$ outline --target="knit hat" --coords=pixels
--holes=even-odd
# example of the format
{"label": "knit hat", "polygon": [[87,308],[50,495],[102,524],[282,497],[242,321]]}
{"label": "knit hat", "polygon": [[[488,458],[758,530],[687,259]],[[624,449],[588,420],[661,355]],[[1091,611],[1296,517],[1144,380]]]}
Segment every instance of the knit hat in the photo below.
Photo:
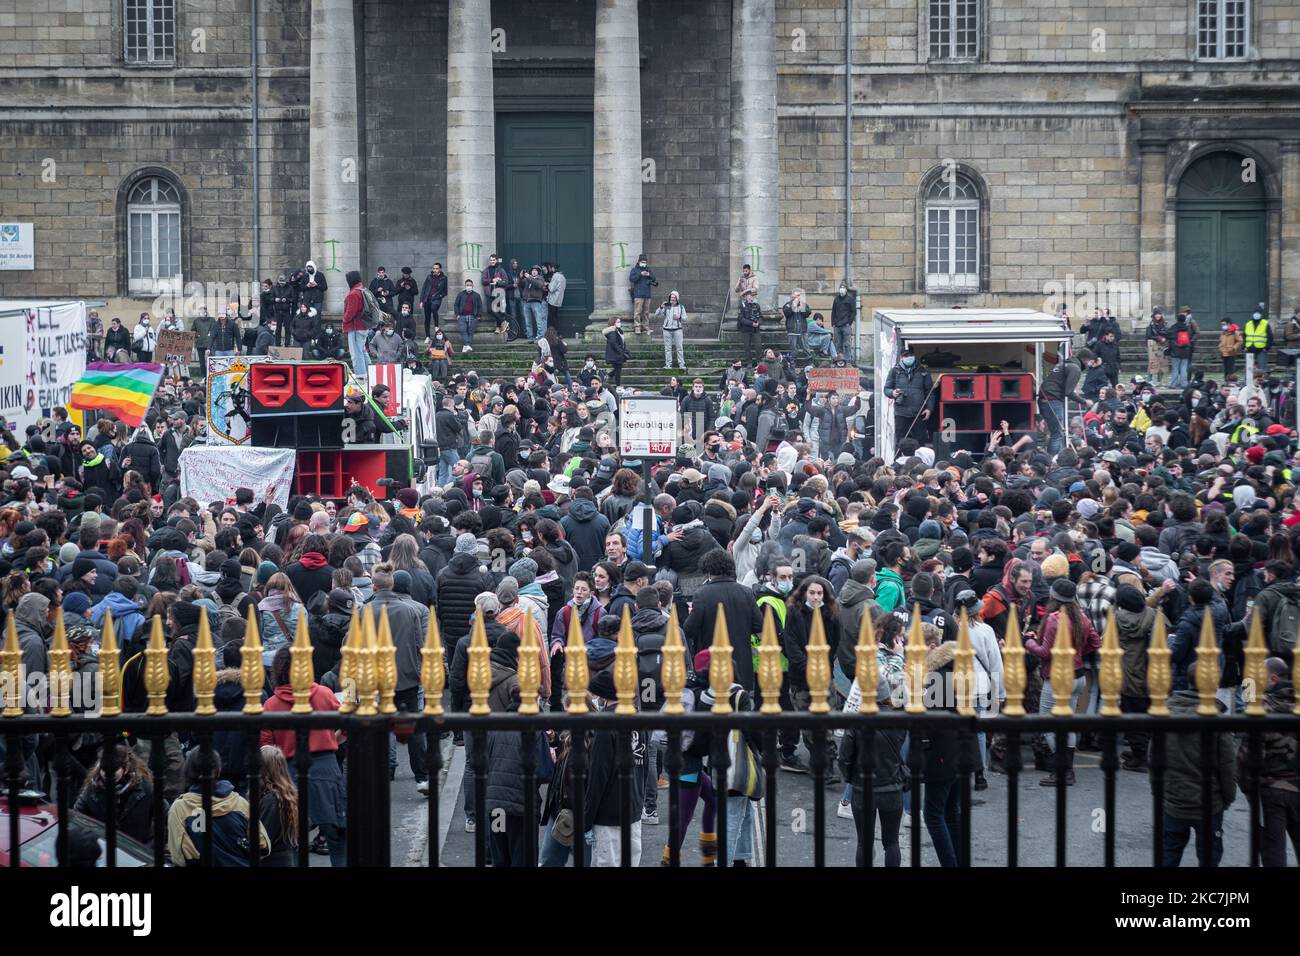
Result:
{"label": "knit hat", "polygon": [[533,583],[536,579],[538,567],[536,562],[532,558],[525,557],[517,560],[509,566],[508,571],[509,576],[514,578],[521,588]]}
{"label": "knit hat", "polygon": [[1131,562],[1137,558],[1141,552],[1140,546],[1132,542],[1121,542],[1116,549],[1116,554],[1119,559],[1127,562]]}
{"label": "knit hat", "polygon": [[62,607],[65,615],[82,616],[92,605],[90,597],[82,592],[71,592],[66,595],[62,602]]}
{"label": "knit hat", "polygon": [[1044,578],[1059,578],[1068,576],[1069,572],[1069,563],[1065,556],[1058,554],[1051,554],[1042,563],[1041,567]]}
{"label": "knit hat", "polygon": [[478,544],[476,536],[469,532],[463,532],[457,536],[454,548],[454,554],[476,554],[478,549]]}
{"label": "knit hat", "polygon": [[518,599],[518,593],[519,583],[515,578],[508,576],[502,578],[496,589],[496,595],[503,606],[510,605],[516,603]]}
{"label": "knit hat", "polygon": [[607,667],[594,673],[589,682],[588,691],[595,696],[608,700],[617,700],[617,693],[612,674],[612,668]]}
{"label": "knit hat", "polygon": [[1079,501],[1076,507],[1081,517],[1088,519],[1096,515],[1100,508],[1098,502],[1090,498],[1084,498]]}
{"label": "knit hat", "polygon": [[79,578],[97,569],[93,559],[82,557],[73,561],[72,566],[72,578]]}
{"label": "knit hat", "polygon": [[1129,584],[1120,584],[1116,589],[1115,602],[1117,606],[1124,610],[1136,613],[1140,613],[1145,608],[1145,602],[1142,592],[1134,586]]}
{"label": "knit hat", "polygon": [[933,539],[938,540],[942,538],[942,529],[939,522],[930,519],[921,522],[918,529],[919,538],[926,539]]}
{"label": "knit hat", "polygon": [[1074,603],[1076,595],[1076,586],[1065,577],[1055,579],[1050,587],[1049,592],[1050,597],[1060,603],[1065,604]]}
{"label": "knit hat", "polygon": [[279,570],[278,566],[272,562],[268,561],[262,561],[257,568],[257,583],[264,585],[268,582],[272,576],[276,574]]}
{"label": "knit hat", "polygon": [[327,604],[329,611],[344,613],[349,613],[354,609],[355,601],[353,593],[349,590],[341,588],[334,588],[328,593]]}
{"label": "knit hat", "polygon": [[396,569],[393,574],[393,589],[395,593],[409,595],[411,592],[411,577],[410,572],[404,569]]}
{"label": "knit hat", "polygon": [[67,564],[75,561],[80,550],[75,542],[67,542],[59,548],[58,556],[61,564]]}
{"label": "knit hat", "polygon": [[181,628],[189,628],[197,625],[204,610],[197,603],[177,601],[172,605],[171,610],[177,624]]}
{"label": "knit hat", "polygon": [[1250,463],[1257,465],[1262,463],[1266,451],[1262,446],[1256,445],[1246,449],[1245,456]]}

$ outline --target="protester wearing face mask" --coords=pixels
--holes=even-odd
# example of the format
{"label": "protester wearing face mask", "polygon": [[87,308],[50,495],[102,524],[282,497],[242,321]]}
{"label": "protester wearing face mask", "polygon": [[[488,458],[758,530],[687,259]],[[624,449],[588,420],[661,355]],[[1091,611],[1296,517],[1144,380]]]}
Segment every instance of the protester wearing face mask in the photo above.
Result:
{"label": "protester wearing face mask", "polygon": [[785,319],[785,329],[789,342],[791,356],[797,355],[805,351],[805,338],[807,331],[810,308],[803,298],[804,292],[800,287],[792,290],[790,300],[781,308]]}
{"label": "protester wearing face mask", "polygon": [[132,336],[132,348],[140,362],[152,362],[157,342],[157,333],[153,327],[148,313],[141,313],[136,327]]}
{"label": "protester wearing face mask", "polygon": [[675,346],[677,358],[676,367],[681,368],[685,366],[683,335],[682,329],[686,316],[686,312],[680,301],[679,293],[675,290],[670,292],[669,298],[656,311],[654,316],[663,318],[664,368],[669,369],[673,367],[673,351]]}
{"label": "protester wearing face mask", "polygon": [[1235,378],[1236,359],[1243,349],[1244,338],[1239,327],[1233,323],[1228,317],[1224,317],[1220,324],[1219,349],[1223,364],[1223,375],[1225,380]]}
{"label": "protester wearing face mask", "polygon": [[477,322],[483,311],[483,298],[475,291],[473,280],[468,278],[464,281],[462,291],[458,294],[453,307],[462,341],[462,351],[473,352],[472,344],[474,332]]}
{"label": "protester wearing face mask", "polygon": [[652,270],[648,269],[648,258],[643,254],[638,257],[637,265],[630,272],[629,283],[633,305],[633,314],[635,333],[648,335],[650,330],[650,312],[649,305],[652,287],[657,286],[658,282]]}
{"label": "protester wearing face mask", "polygon": [[896,446],[908,437],[915,439],[924,445],[929,433],[928,421],[931,415],[932,396],[934,385],[930,373],[920,365],[911,346],[904,346],[899,361],[889,372],[884,387],[884,396],[893,402],[895,433],[894,438]]}
{"label": "protester wearing face mask", "polygon": [[605,360],[611,369],[609,379],[612,384],[616,386],[620,385],[623,366],[628,360],[631,355],[621,330],[621,318],[613,316],[604,331],[605,339]]}

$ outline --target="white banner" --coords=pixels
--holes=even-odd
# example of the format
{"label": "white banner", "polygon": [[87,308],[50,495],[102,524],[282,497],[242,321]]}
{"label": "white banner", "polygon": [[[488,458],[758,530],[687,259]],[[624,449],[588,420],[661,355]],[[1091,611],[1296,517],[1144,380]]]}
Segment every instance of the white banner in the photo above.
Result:
{"label": "white banner", "polygon": [[256,500],[264,500],[268,488],[273,490],[272,501],[283,509],[287,506],[295,468],[296,452],[292,449],[245,447],[235,453],[227,446],[195,446],[184,449],[179,456],[181,495],[193,497],[203,506],[215,501],[234,503],[236,489],[242,487],[252,489]]}
{"label": "white banner", "polygon": [[11,223],[0,223],[0,270],[34,270],[34,228],[32,223]]}
{"label": "white banner", "polygon": [[73,385],[86,373],[86,310],[83,302],[49,302],[0,301],[0,413],[17,435],[22,435],[26,427],[42,417],[49,417],[54,406],[68,406]]}

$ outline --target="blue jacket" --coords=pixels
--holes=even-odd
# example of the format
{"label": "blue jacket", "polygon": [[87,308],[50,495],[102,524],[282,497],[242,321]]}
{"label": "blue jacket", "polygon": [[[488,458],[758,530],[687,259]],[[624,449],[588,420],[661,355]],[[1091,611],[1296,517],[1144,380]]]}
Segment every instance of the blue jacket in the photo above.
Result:
{"label": "blue jacket", "polygon": [[[1182,615],[1174,632],[1168,639],[1168,648],[1170,652],[1171,686],[1172,691],[1195,689],[1192,675],[1195,667],[1199,640],[1205,608],[1190,604],[1186,612]],[[1216,594],[1210,605],[1215,634],[1216,644],[1221,648],[1224,633],[1230,622],[1228,608],[1222,597]],[[1223,656],[1220,650],[1219,665],[1222,670]]]}
{"label": "blue jacket", "polygon": [[134,600],[118,592],[111,592],[92,609],[91,622],[97,627],[102,627],[106,610],[112,612],[115,635],[119,648],[134,637],[138,629],[145,624],[146,618]]}
{"label": "blue jacket", "polygon": [[651,287],[659,285],[652,270],[647,267],[644,271],[649,273],[648,278],[640,275],[642,269],[634,266],[629,275],[629,283],[632,287],[632,298],[649,298],[651,294]]}

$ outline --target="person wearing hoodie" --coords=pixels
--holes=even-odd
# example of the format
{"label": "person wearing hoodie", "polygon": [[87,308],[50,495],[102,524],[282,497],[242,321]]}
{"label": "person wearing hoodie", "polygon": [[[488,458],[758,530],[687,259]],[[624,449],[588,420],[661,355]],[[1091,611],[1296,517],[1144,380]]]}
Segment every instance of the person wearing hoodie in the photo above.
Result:
{"label": "person wearing hoodie", "polygon": [[453,649],[459,639],[469,634],[474,610],[474,598],[482,592],[495,590],[492,576],[479,562],[477,540],[473,534],[464,531],[456,539],[453,556],[437,578],[438,603],[436,607],[439,625],[445,647]]}
{"label": "person wearing hoodie", "polygon": [[[118,832],[123,833],[145,846],[151,846],[153,841],[152,780],[145,762],[135,752],[127,739],[119,738],[114,746],[115,753],[114,768],[115,811]],[[101,822],[106,822],[107,806],[104,768],[98,760],[90,771],[74,805],[75,810]]]}
{"label": "person wearing hoodie", "polygon": [[[687,314],[680,302],[680,297],[677,291],[673,290],[666,301],[654,312],[655,318],[663,317],[664,369],[668,370],[674,367],[682,368],[686,366],[684,355],[683,329]],[[677,365],[673,366],[674,347],[676,351]]]}
{"label": "person wearing hoodie", "polygon": [[160,454],[148,426],[141,425],[136,431],[132,439],[122,450],[120,456],[114,461],[114,470],[119,475],[124,475],[128,470],[138,472],[151,491],[159,490],[161,486],[162,471]]}
{"label": "person wearing hoodie", "polygon": [[[423,696],[420,680],[422,658],[421,653],[428,627],[429,609],[400,594],[395,587],[395,578],[400,574],[405,574],[409,593],[409,572],[395,570],[390,563],[386,562],[376,566],[372,574],[373,595],[370,604],[378,628],[381,615],[386,615],[396,654],[397,679],[394,688],[394,702],[399,711],[418,715],[423,709]],[[429,793],[425,755],[425,735],[415,732],[407,741],[408,755],[417,790],[421,795]],[[391,777],[396,767],[396,737],[390,733],[389,765]]]}
{"label": "person wearing hoodie", "polygon": [[590,571],[595,564],[604,558],[605,540],[611,526],[608,518],[598,510],[592,497],[580,496],[573,499],[567,514],[560,522],[564,537],[576,554],[576,571]]}
{"label": "person wearing hoodie", "polygon": [[[250,822],[250,812],[247,800],[237,792],[231,782],[223,777],[220,757],[214,751],[209,755],[198,749],[191,751],[184,764],[185,791],[170,806],[167,822],[169,856],[174,866],[200,866],[205,831],[211,833],[213,866],[232,867],[249,867],[247,840]],[[211,820],[206,822],[202,785],[209,775],[215,779],[211,791]],[[260,820],[257,824],[260,856],[265,857],[270,854],[270,839]],[[317,805],[314,794],[311,803],[314,818]],[[291,688],[288,700],[292,703]]]}
{"label": "person wearing hoodie", "polygon": [[98,549],[98,526],[87,526],[79,530],[78,539],[81,546],[72,560],[59,569],[54,576],[61,582],[67,582],[76,576],[77,561],[90,561],[97,575],[89,592],[94,602],[100,600],[110,593],[118,575],[116,564],[105,557],[104,553]]}
{"label": "person wearing hoodie", "polygon": [[[1232,732],[1213,733],[1210,768],[1202,767],[1202,732],[1166,734],[1166,767],[1164,775],[1163,822],[1163,867],[1178,867],[1191,834],[1195,831],[1197,860],[1203,865],[1218,866],[1222,856],[1222,834],[1223,812],[1236,798],[1236,742]],[[1189,687],[1173,690],[1168,699],[1170,717],[1189,719],[1196,718],[1200,701],[1198,691]],[[1210,772],[1210,834],[1203,831],[1203,773]],[[1224,712],[1224,705],[1219,702],[1218,711]]]}
{"label": "person wearing hoodie", "polygon": [[[1147,655],[1159,610],[1148,606],[1142,591],[1131,583],[1123,583],[1116,588],[1115,615],[1119,641],[1122,652],[1123,679],[1120,696],[1120,708],[1123,713],[1146,713],[1150,704],[1147,685]],[[1139,772],[1147,772],[1149,734],[1135,730],[1127,733],[1124,740],[1129,749],[1120,755],[1123,769]]]}
{"label": "person wearing hoodie", "polygon": [[[336,732],[329,729],[309,730],[308,740],[311,762],[308,787],[310,824],[319,828],[325,838],[332,868],[346,865],[346,795],[342,773],[337,757],[338,743]],[[263,706],[268,713],[287,712],[293,708],[295,699],[290,679],[291,653],[289,648],[280,648],[270,666],[269,681],[274,690]],[[296,785],[299,781],[295,757],[297,750],[297,731],[261,729],[259,745],[279,747],[288,763]],[[332,712],[339,710],[339,700],[329,688],[313,681],[309,694],[309,703],[313,712]]]}
{"label": "person wearing hoodie", "polygon": [[1185,612],[1179,616],[1175,629],[1168,637],[1169,661],[1173,690],[1181,690],[1195,687],[1192,675],[1205,614],[1210,613],[1212,620],[1216,643],[1220,649],[1220,669],[1222,673],[1223,660],[1222,649],[1224,637],[1230,623],[1227,603],[1208,580],[1197,578],[1187,588],[1189,604]]}
{"label": "person wearing hoodie", "polygon": [[329,566],[327,556],[330,542],[322,535],[310,534],[303,541],[302,553],[298,560],[287,567],[285,573],[292,583],[299,597],[304,604],[309,603],[316,593],[326,593],[330,592],[333,569]]}
{"label": "person wearing hoodie", "polygon": [[696,502],[687,502],[676,507],[671,514],[672,531],[661,555],[659,566],[676,574],[678,591],[690,601],[703,586],[706,574],[703,569],[702,557],[712,551],[721,551],[722,547],[714,536],[704,524],[702,518],[703,508]]}
{"label": "person wearing hoodie", "polygon": [[[1285,867],[1287,863],[1287,839],[1289,834],[1293,851],[1300,857],[1300,776],[1297,771],[1297,739],[1295,733],[1267,732],[1262,735],[1262,766],[1258,779],[1260,808],[1262,817],[1260,833],[1260,863],[1267,867]],[[1289,667],[1282,658],[1272,657],[1265,661],[1268,682],[1264,695],[1265,709],[1272,714],[1293,714],[1296,701],[1295,688],[1289,677]],[[1255,785],[1251,769],[1250,739],[1243,735],[1237,749],[1237,774],[1242,790],[1253,797]]]}
{"label": "person wearing hoodie", "polygon": [[340,663],[342,646],[350,629],[352,613],[356,605],[354,596],[350,590],[335,587],[326,594],[319,593],[305,605],[309,612],[309,635],[313,649],[313,667],[314,679],[319,680]]}
{"label": "person wearing hoodie", "polygon": [[[870,546],[870,535],[864,530],[855,530],[847,535],[844,546],[835,550],[832,554],[827,576],[834,591],[838,594],[849,579],[853,564],[866,556]],[[852,634],[856,635],[856,629]]]}
{"label": "person wearing hoodie", "polygon": [[563,590],[561,598],[557,605],[570,597],[574,576],[579,568],[578,556],[575,550],[564,538],[559,519],[546,518],[537,523],[537,532],[545,552],[549,554],[554,563],[554,570],[563,584]]}
{"label": "person wearing hoodie", "polygon": [[135,580],[119,578],[113,585],[113,591],[92,608],[91,623],[102,629],[105,614],[111,611],[116,639],[120,647],[124,647],[146,623],[145,617],[135,599]]}
{"label": "person wearing hoodie", "polygon": [[[730,474],[725,465],[715,465],[710,468],[709,484],[715,480],[715,469],[726,471],[728,475],[727,481],[717,490],[712,491],[703,506],[702,519],[706,527],[718,542],[719,547],[726,548],[730,543],[735,530],[737,515],[736,508],[730,503]],[[705,489],[709,493],[708,483]]]}

